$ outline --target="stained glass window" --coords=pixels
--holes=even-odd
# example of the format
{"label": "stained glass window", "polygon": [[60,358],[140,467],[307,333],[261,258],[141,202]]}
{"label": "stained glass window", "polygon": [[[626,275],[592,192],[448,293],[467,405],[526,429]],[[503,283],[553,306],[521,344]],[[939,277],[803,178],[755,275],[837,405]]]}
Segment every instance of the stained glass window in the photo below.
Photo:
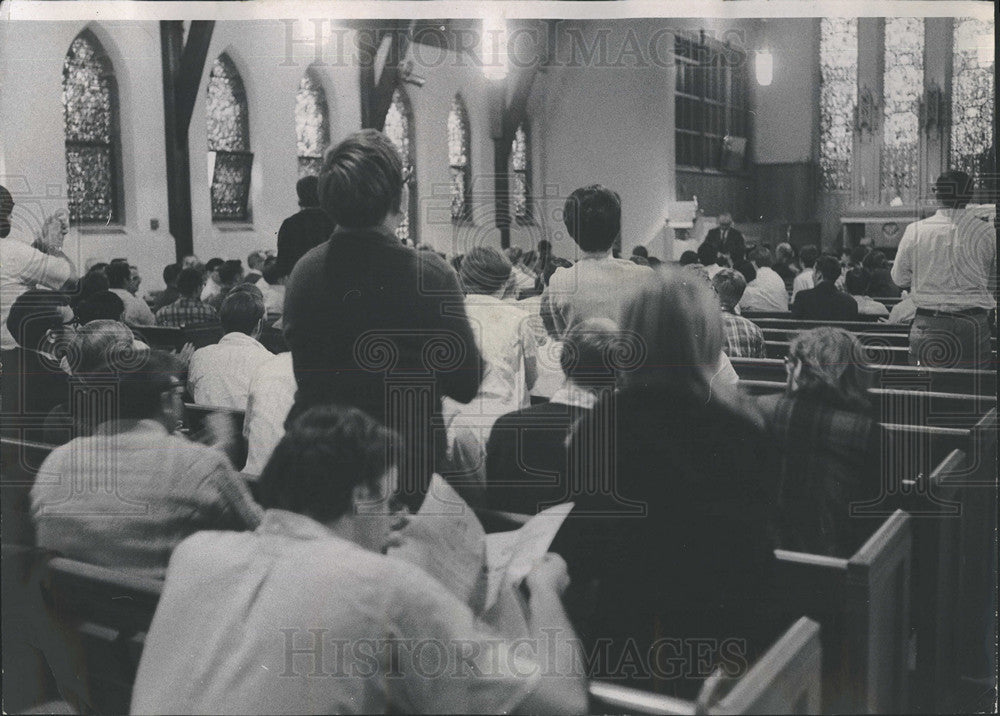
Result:
{"label": "stained glass window", "polygon": [[509,164],[511,172],[510,203],[514,218],[519,223],[531,223],[531,204],[530,200],[531,182],[530,146],[527,132],[523,124],[518,126],[512,142]]}
{"label": "stained glass window", "polygon": [[821,133],[820,150],[820,160],[823,188],[827,190],[849,190],[851,186],[851,159],[853,148],[853,132],[854,116],[857,104],[858,18],[822,18],[821,23],[820,56],[820,129]]}
{"label": "stained glass window", "polygon": [[74,39],[64,60],[63,71],[63,94],[68,204],[71,218],[80,223],[104,223],[121,221],[120,137],[118,131],[117,88],[112,65],[96,37],[87,30]]}
{"label": "stained glass window", "polygon": [[322,162],[323,154],[329,143],[329,131],[328,108],[325,90],[311,68],[306,71],[300,82],[296,97],[295,115],[299,176],[318,175]]}
{"label": "stained glass window", "polygon": [[206,104],[209,159],[212,175],[211,194],[212,218],[216,221],[246,221],[250,220],[249,201],[250,185],[253,156],[250,150],[248,113],[246,95],[242,80],[233,62],[226,54],[222,54],[213,63],[207,88],[207,100]]}
{"label": "stained glass window", "polygon": [[985,179],[985,175],[994,171],[991,154],[995,116],[993,37],[994,22],[956,17],[954,27],[952,88],[951,167],[965,171],[974,177],[977,185]]}
{"label": "stained glass window", "polygon": [[470,132],[468,116],[461,95],[455,95],[447,120],[449,163],[452,183],[451,194],[451,213],[452,221],[457,223],[470,219],[472,211],[470,146]]}
{"label": "stained glass window", "polygon": [[919,150],[920,140],[919,107],[924,85],[924,22],[922,18],[898,17],[885,19],[883,99],[883,144],[881,160],[881,195],[883,204],[907,204],[915,202],[919,193]]}
{"label": "stained glass window", "polygon": [[384,124],[384,132],[399,150],[408,179],[404,186],[402,199],[404,207],[403,216],[396,233],[401,240],[416,244],[416,206],[417,202],[416,181],[413,144],[413,118],[408,99],[400,89],[396,89],[393,94],[390,106],[387,112]]}

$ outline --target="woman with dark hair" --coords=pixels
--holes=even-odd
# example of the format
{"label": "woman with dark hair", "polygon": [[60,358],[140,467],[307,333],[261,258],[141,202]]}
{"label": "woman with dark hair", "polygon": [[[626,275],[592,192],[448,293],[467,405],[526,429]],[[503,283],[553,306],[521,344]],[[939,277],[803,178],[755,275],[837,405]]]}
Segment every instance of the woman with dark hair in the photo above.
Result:
{"label": "woman with dark hair", "polygon": [[601,678],[630,678],[614,668],[630,649],[656,663],[656,668],[671,670],[659,660],[674,658],[673,677],[657,686],[688,698],[714,667],[719,653],[711,648],[709,659],[677,673],[675,652],[654,648],[657,639],[704,639],[717,647],[730,638],[751,651],[767,644],[774,635],[767,605],[773,554],[768,532],[768,503],[763,472],[768,462],[764,434],[752,417],[741,410],[735,388],[717,377],[724,332],[717,301],[709,283],[688,269],[662,268],[649,274],[625,308],[621,325],[623,348],[613,356],[621,373],[621,392],[604,397],[579,423],[569,446],[570,496],[577,504],[555,545],[563,549],[576,586],[589,589],[589,594],[574,593],[577,618],[591,646],[609,639],[608,662],[596,665]]}
{"label": "woman with dark hair", "polygon": [[857,338],[841,328],[822,327],[800,333],[791,343],[786,361],[787,385],[785,394],[760,398],[771,440],[778,449],[775,473],[778,504],[778,533],[781,548],[844,557],[853,553],[875,527],[873,521],[850,515],[850,504],[876,495],[881,474],[880,429],[873,417],[867,391],[870,376],[862,360],[862,348]]}

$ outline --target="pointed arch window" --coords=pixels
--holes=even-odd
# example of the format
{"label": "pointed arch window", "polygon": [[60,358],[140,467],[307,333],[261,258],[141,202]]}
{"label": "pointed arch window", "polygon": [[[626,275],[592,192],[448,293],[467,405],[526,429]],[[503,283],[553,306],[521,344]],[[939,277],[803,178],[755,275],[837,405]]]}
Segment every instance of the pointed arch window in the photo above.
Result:
{"label": "pointed arch window", "polygon": [[460,95],[456,95],[453,100],[447,121],[449,162],[451,177],[451,217],[453,222],[457,223],[471,219],[472,213],[471,174],[470,147],[471,142],[469,121],[465,105]]}
{"label": "pointed arch window", "polygon": [[820,160],[823,187],[827,190],[849,190],[851,186],[854,120],[858,97],[858,18],[844,18],[826,17],[821,20],[820,53],[820,125],[821,129]]}
{"label": "pointed arch window", "polygon": [[206,107],[209,163],[211,177],[211,204],[213,221],[247,221],[251,219],[249,201],[253,155],[250,150],[249,123],[246,93],[242,79],[234,64],[227,54],[221,54],[213,64],[208,82]]}
{"label": "pointed arch window", "polygon": [[995,181],[993,155],[993,124],[995,120],[994,57],[993,50],[994,22],[967,18],[955,18],[953,29],[953,47],[950,161],[949,166],[969,173],[978,187],[984,182]]}
{"label": "pointed arch window", "polygon": [[919,114],[924,85],[924,18],[906,17],[895,17],[885,19],[882,134],[881,179],[882,203],[886,205],[911,204],[916,201],[920,192],[920,125]]}
{"label": "pointed arch window", "polygon": [[514,219],[520,224],[532,224],[531,188],[532,186],[530,136],[528,130],[522,122],[516,129],[512,143],[509,161],[510,173],[510,205]]}
{"label": "pointed arch window", "polygon": [[412,110],[407,95],[398,87],[394,92],[384,122],[384,133],[389,137],[400,153],[406,178],[403,190],[403,217],[396,232],[400,240],[417,244],[417,191],[415,161],[414,125]]}
{"label": "pointed arch window", "polygon": [[64,112],[65,148],[68,202],[71,219],[78,223],[120,223],[123,219],[123,194],[117,85],[112,64],[97,38],[88,30],[84,30],[73,41],[64,59],[62,97]]}
{"label": "pointed arch window", "polygon": [[301,79],[296,96],[295,115],[299,176],[318,175],[322,164],[323,155],[329,144],[329,114],[326,93],[314,70],[309,67]]}

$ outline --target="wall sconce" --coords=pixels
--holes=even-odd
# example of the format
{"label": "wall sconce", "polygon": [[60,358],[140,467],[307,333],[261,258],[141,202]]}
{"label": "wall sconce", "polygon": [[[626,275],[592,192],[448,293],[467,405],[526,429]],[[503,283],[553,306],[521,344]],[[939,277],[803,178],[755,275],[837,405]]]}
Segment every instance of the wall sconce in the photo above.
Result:
{"label": "wall sconce", "polygon": [[495,16],[482,19],[482,28],[483,72],[486,78],[492,80],[502,80],[508,75],[508,38],[505,18]]}
{"label": "wall sconce", "polygon": [[771,85],[773,78],[773,55],[769,49],[764,49],[756,52],[755,57],[755,74],[758,84],[765,87]]}

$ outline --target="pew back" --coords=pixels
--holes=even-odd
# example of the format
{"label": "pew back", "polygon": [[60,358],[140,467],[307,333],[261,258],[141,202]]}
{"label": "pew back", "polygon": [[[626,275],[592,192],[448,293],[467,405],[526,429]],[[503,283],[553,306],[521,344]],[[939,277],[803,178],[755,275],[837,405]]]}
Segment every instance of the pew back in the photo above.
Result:
{"label": "pew back", "polygon": [[164,326],[140,326],[128,325],[135,337],[153,348],[169,351],[182,350],[184,343],[184,336],[180,328]]}

